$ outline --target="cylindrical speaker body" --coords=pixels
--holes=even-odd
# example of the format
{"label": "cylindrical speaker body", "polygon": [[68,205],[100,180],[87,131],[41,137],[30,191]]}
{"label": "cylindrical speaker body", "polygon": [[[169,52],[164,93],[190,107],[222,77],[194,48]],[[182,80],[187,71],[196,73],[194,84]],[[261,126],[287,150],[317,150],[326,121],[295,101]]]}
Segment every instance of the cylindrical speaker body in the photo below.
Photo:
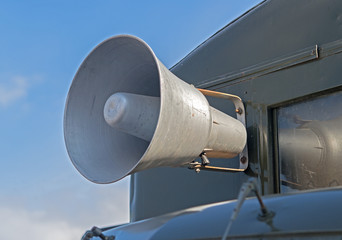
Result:
{"label": "cylindrical speaker body", "polygon": [[232,158],[238,155],[243,149],[246,143],[247,139],[247,134],[244,126],[241,122],[234,118],[212,107],[210,107],[212,118],[212,129],[206,146],[205,151],[208,157],[217,158]]}
{"label": "cylindrical speaker body", "polygon": [[[233,157],[244,148],[246,137],[245,128],[236,120],[210,107],[204,95],[193,86],[186,83],[174,75],[160,62],[146,43],[136,37],[123,35],[106,40],[97,46],[85,59],[75,76],[69,91],[65,109],[64,122],[64,133],[67,150],[73,164],[82,175],[91,181],[98,183],[109,183],[114,182],[132,173],[151,168],[162,166],[181,166],[189,163],[200,155],[205,148],[210,148],[209,155],[224,157]],[[111,108],[111,104],[121,104],[120,101],[127,101],[121,106]],[[124,96],[119,93],[129,94]],[[127,96],[131,94],[132,98]]]}
{"label": "cylindrical speaker body", "polygon": [[157,59],[160,77],[161,99],[161,105],[158,123],[152,140],[146,152],[133,172],[139,171],[148,168],[162,166],[180,166],[188,163],[198,157],[205,147],[209,137],[211,129],[211,117],[209,105],[205,97],[193,86],[186,83],[178,78],[172,73]]}

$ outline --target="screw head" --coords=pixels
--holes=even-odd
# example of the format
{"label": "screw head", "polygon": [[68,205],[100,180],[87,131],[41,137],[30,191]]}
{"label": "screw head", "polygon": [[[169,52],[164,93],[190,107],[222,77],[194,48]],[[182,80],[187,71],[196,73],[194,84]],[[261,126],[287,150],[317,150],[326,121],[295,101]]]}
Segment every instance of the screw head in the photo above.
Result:
{"label": "screw head", "polygon": [[237,113],[240,114],[244,113],[243,112],[243,111],[240,107],[234,111]]}
{"label": "screw head", "polygon": [[240,161],[243,165],[244,164],[247,162],[247,159],[244,155],[243,157],[241,157]]}

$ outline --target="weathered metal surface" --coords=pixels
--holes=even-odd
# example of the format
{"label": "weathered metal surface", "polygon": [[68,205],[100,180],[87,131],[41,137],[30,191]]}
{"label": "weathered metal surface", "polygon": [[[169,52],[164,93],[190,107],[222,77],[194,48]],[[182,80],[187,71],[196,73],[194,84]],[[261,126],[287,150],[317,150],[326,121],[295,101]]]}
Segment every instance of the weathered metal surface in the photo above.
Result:
{"label": "weathered metal surface", "polygon": [[[241,98],[235,95],[231,94],[214,91],[212,91],[204,89],[198,89],[200,92],[206,96],[210,96],[219,98],[226,99],[233,102],[235,107],[235,110],[237,115],[237,119],[242,123],[245,128],[246,126],[246,117],[245,108],[243,102]],[[242,151],[239,151],[239,156],[240,164],[239,169],[243,169],[243,170],[247,169],[248,165],[248,149],[247,144],[244,144],[244,147]],[[225,142],[231,142],[237,141],[231,137],[230,141],[227,139],[228,141]],[[221,131],[225,130],[224,129],[223,127]],[[222,119],[222,122],[224,122],[224,119]],[[237,144],[240,145],[242,144]]]}
{"label": "weathered metal surface", "polygon": [[[304,0],[300,1],[292,0],[285,1],[267,1],[247,13],[215,34],[188,55],[171,69],[175,75],[195,86],[204,86],[209,89],[241,96],[246,108],[246,123],[248,136],[249,166],[249,172],[258,175],[258,182],[263,194],[279,193],[279,184],[276,113],[278,107],[294,102],[336,91],[341,88],[342,69],[340,65],[342,58],[340,40],[342,36],[342,2],[337,0]],[[162,168],[136,174],[132,177],[131,204],[131,220],[138,220],[198,205],[217,202],[236,198],[241,184],[247,180],[248,176],[244,173],[229,174],[204,171],[199,174],[191,173],[186,169],[166,169]],[[215,99],[208,98],[210,105],[230,115],[235,115],[235,108]],[[229,77],[229,73],[241,73],[243,69],[250,70],[248,78],[233,80]],[[229,167],[231,163],[224,163],[217,159],[210,159],[212,166]],[[215,79],[223,76],[227,76],[213,85],[204,83],[209,79]],[[254,67],[263,67],[262,63],[266,63],[265,67],[270,66],[271,72],[266,69],[259,69]],[[205,192],[202,188],[195,188],[192,186],[207,186]],[[281,64],[277,65],[273,60],[279,60]],[[266,73],[258,75],[258,71]],[[316,44],[318,51],[317,59]],[[167,202],[173,204],[163,204]],[[335,214],[333,219],[337,218]]]}
{"label": "weathered metal surface", "polygon": [[[183,81],[170,72],[156,57],[148,45],[140,39],[127,35],[121,35],[106,40],[97,46],[88,56],[79,69],[72,83],[67,99],[64,123],[65,140],[69,155],[71,160],[79,172],[88,179],[97,183],[109,183],[117,181],[130,174],[144,170],[163,166],[180,167],[190,163],[204,151],[210,156],[221,158],[233,158],[245,149],[247,135],[245,125],[236,119],[225,114],[211,107],[204,95],[193,86]],[[243,105],[240,100],[237,107],[243,111]],[[241,164],[242,169],[247,169],[247,163]],[[152,84],[158,85],[150,88]]]}
{"label": "weathered metal surface", "polygon": [[[316,239],[340,239],[342,232],[341,228],[342,224],[342,208],[339,207],[342,196],[342,188],[335,189],[298,193],[296,194],[282,195],[263,197],[263,201],[268,210],[273,212],[274,216],[266,221],[258,216],[262,214],[257,198],[250,198],[245,201],[232,225],[229,233],[227,239],[306,239],[313,237]],[[221,239],[224,232],[235,207],[237,203],[236,200],[214,204],[195,207],[153,218],[131,223],[105,232],[106,235],[114,235],[116,240],[135,239],[145,240],[146,239],[182,240],[189,239]],[[331,220],[332,216],[340,216]]]}
{"label": "weathered metal surface", "polygon": [[320,46],[319,47],[319,57],[322,58],[327,57],[334,54],[338,54],[338,53],[342,52],[342,39],[338,39],[338,40],[331,42],[323,44]]}
{"label": "weathered metal surface", "polygon": [[223,83],[233,81],[237,82],[249,80],[287,68],[320,58],[328,57],[328,56],[342,52],[342,40],[340,39],[338,40],[320,45],[321,46],[316,45],[297,51],[293,53],[282,56],[242,69],[236,72],[232,72],[228,73],[209,79],[202,81],[195,86],[202,88],[212,87]]}
{"label": "weathered metal surface", "polygon": [[277,71],[313,60],[318,58],[318,47],[316,44],[315,46],[309,47],[299,51],[264,62],[242,69],[237,72],[233,72],[224,74],[210,79],[205,80],[202,82],[198,83],[197,87],[205,88],[210,87],[224,83],[230,81],[236,81],[236,82],[249,80],[250,79],[254,79],[261,76]]}
{"label": "weathered metal surface", "polygon": [[[79,172],[89,180],[99,183],[108,183],[116,181],[134,172],[160,166],[181,166],[188,163],[197,158],[206,146],[211,132],[212,118],[207,100],[197,89],[181,80],[171,73],[155,56],[153,52],[145,42],[133,36],[121,35],[109,39],[98,45],[81,65],[74,79],[68,95],[66,107],[64,126],[65,140],[70,158]],[[103,114],[103,108],[109,96],[119,92],[124,92],[155,97],[160,97],[160,109],[158,121],[152,140],[148,142],[110,127],[104,119]],[[88,95],[93,95],[93,103]]]}

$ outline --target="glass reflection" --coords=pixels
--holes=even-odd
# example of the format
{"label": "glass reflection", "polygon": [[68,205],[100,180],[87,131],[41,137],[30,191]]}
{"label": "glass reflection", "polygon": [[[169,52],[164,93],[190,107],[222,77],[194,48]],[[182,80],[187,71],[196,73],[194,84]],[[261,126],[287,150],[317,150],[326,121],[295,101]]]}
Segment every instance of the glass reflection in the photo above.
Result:
{"label": "glass reflection", "polygon": [[278,130],[278,138],[280,169],[280,188],[281,192],[287,192],[299,190],[337,186],[342,185],[342,96],[342,92],[338,92],[333,94],[327,95],[297,103],[284,107],[279,108],[277,112]]}

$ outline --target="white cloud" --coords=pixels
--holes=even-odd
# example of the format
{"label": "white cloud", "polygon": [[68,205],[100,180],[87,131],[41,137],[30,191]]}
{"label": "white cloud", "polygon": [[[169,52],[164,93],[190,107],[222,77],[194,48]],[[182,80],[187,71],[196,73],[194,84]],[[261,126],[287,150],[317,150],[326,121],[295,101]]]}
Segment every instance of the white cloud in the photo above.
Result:
{"label": "white cloud", "polygon": [[6,231],[0,231],[0,239],[13,240],[21,238],[23,236],[28,239],[41,240],[63,240],[80,239],[85,232],[94,226],[103,227],[129,222],[129,212],[128,208],[129,200],[129,191],[128,186],[129,182],[126,180],[118,184],[108,185],[83,184],[77,187],[73,186],[65,186],[60,189],[55,189],[51,192],[47,192],[43,186],[39,186],[40,190],[32,194],[20,192],[15,195],[0,196],[0,223],[1,229],[6,229]]}
{"label": "white cloud", "polygon": [[56,219],[65,219],[68,223],[73,225],[82,226],[83,230],[85,231],[89,229],[94,225],[100,227],[125,223],[129,222],[129,189],[123,186],[123,184],[119,185],[114,184],[110,186],[94,185],[93,187],[91,184],[72,189],[66,189],[45,195],[40,195],[39,207],[45,209],[49,212],[50,216]]}
{"label": "white cloud", "polygon": [[48,220],[47,213],[43,212],[36,212],[28,211],[24,209],[20,208],[12,208],[0,207],[0,221],[1,227],[4,231],[0,231],[0,239],[13,240],[23,238],[39,240],[69,240],[80,239],[85,230],[71,225],[64,221],[56,220]]}
{"label": "white cloud", "polygon": [[6,81],[1,81],[0,84],[0,106],[5,107],[11,104],[19,99],[24,97],[27,95],[27,91],[29,86],[28,79],[22,76],[15,76]]}
{"label": "white cloud", "polygon": [[105,226],[112,225],[121,224],[129,222],[129,188],[124,186],[126,185],[121,182],[121,186],[117,186],[115,189],[112,185],[110,192],[109,189],[101,189],[101,191],[98,191],[98,195],[101,200],[97,202],[95,210],[99,213],[99,218],[97,219],[98,223],[95,224],[100,224],[100,226]]}

